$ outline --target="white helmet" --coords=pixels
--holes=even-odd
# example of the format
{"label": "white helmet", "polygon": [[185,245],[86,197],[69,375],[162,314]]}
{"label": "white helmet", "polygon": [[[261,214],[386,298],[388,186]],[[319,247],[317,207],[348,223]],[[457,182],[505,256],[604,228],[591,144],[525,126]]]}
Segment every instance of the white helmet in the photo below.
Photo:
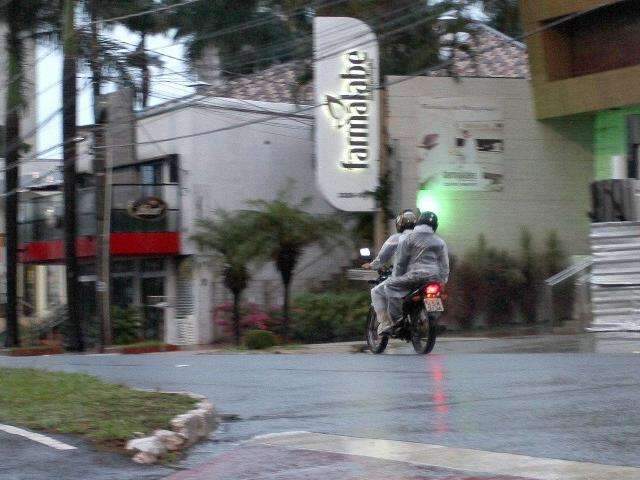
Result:
{"label": "white helmet", "polygon": [[417,220],[417,216],[412,210],[408,209],[403,211],[400,215],[397,216],[395,221],[397,233],[401,233],[408,229],[413,229]]}

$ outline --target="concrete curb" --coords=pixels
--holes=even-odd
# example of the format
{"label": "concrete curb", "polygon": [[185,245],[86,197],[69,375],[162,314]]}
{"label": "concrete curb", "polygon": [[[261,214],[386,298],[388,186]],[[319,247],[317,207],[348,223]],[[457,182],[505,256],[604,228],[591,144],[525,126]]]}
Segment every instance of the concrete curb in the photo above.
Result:
{"label": "concrete curb", "polygon": [[198,401],[195,408],[183,414],[178,415],[170,421],[171,430],[157,430],[150,436],[128,440],[125,450],[134,452],[133,461],[140,464],[152,464],[156,463],[170,452],[181,451],[208,437],[210,433],[216,429],[220,422],[219,418],[213,406],[206,397],[189,392],[161,392],[166,393],[186,395]]}

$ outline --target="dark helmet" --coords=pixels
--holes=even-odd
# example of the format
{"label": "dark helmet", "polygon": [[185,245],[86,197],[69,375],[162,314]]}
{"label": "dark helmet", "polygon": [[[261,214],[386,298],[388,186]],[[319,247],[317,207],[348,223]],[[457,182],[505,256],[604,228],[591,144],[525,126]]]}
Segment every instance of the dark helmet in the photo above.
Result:
{"label": "dark helmet", "polygon": [[413,211],[408,209],[404,211],[399,215],[397,216],[395,221],[397,233],[401,233],[408,229],[413,229],[416,223],[417,219],[416,215]]}
{"label": "dark helmet", "polygon": [[416,225],[427,225],[432,228],[434,232],[438,229],[438,218],[436,214],[428,211],[421,213],[421,214],[416,223]]}

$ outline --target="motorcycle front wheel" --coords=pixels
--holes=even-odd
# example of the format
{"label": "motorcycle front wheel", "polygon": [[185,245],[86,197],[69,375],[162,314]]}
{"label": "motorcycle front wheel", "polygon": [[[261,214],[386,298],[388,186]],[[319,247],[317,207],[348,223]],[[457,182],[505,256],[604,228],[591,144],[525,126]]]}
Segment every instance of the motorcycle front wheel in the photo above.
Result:
{"label": "motorcycle front wheel", "polygon": [[373,307],[370,307],[367,320],[366,341],[372,353],[376,354],[380,354],[384,352],[387,346],[389,338],[388,335],[379,336],[377,333],[378,323],[377,316]]}
{"label": "motorcycle front wheel", "polygon": [[437,334],[437,319],[436,314],[428,313],[424,308],[420,308],[411,314],[412,326],[412,342],[415,352],[419,354],[429,354],[433,349],[435,345]]}

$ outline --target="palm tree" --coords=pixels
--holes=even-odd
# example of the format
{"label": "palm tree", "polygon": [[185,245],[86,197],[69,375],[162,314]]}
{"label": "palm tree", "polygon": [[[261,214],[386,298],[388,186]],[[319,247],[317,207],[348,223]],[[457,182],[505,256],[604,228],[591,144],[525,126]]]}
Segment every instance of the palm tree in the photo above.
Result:
{"label": "palm tree", "polygon": [[[135,51],[128,56],[128,61],[131,66],[140,71],[140,82],[138,90],[140,94],[140,103],[143,108],[147,106],[151,87],[150,70],[150,66],[160,66],[161,62],[157,56],[150,54],[146,47],[147,36],[167,31],[171,27],[170,20],[176,18],[174,17],[162,13],[133,17],[123,21],[123,25],[132,32],[136,33],[141,37],[138,46]],[[135,2],[125,1],[132,9],[134,6],[136,11],[147,11],[157,7],[157,3],[153,0],[135,0]]]}
{"label": "palm tree", "polygon": [[23,87],[26,82],[24,75],[25,47],[24,40],[25,35],[31,35],[40,28],[42,21],[42,13],[46,6],[46,2],[38,0],[8,0],[0,3],[0,23],[6,24],[7,28],[5,44],[7,61],[6,68],[7,86],[6,84],[4,145],[6,200],[5,208],[7,280],[7,306],[6,310],[7,326],[6,347],[18,346],[20,342],[17,314],[17,212],[18,202],[17,193],[19,173],[18,163],[20,159],[22,144],[20,137],[20,122],[21,112],[25,106]]}
{"label": "palm tree", "polygon": [[220,209],[212,219],[201,219],[197,221],[198,231],[191,237],[201,250],[209,252],[218,258],[223,264],[223,279],[225,287],[230,290],[233,296],[233,312],[232,317],[234,329],[235,342],[239,346],[241,337],[240,324],[241,320],[240,309],[240,304],[242,293],[247,287],[251,275],[250,266],[261,258],[262,245],[251,237],[248,217],[241,212],[232,213]]}
{"label": "palm tree", "polygon": [[[273,48],[274,44],[292,40],[292,32],[279,14],[278,6],[259,0],[204,0],[174,11],[170,24],[175,27],[175,38],[186,40],[186,58],[195,67],[206,53],[208,47],[215,47],[226,74],[246,74],[266,67],[272,64],[291,59],[291,52]],[[251,28],[237,28],[247,23],[252,24]],[[180,0],[165,0],[169,5]]]}
{"label": "palm tree", "polygon": [[[119,42],[108,37],[104,32],[111,30],[116,23],[101,24],[100,20],[123,16],[152,9],[157,4],[151,0],[80,0],[79,5],[90,22],[88,27],[79,28],[77,32],[79,39],[79,54],[87,63],[91,72],[94,108],[104,83],[106,73],[112,72],[118,77],[121,84],[134,87],[134,82],[130,73],[130,68],[140,69],[142,80],[140,90],[145,91],[148,98],[148,59],[144,50],[140,51],[130,52]],[[123,19],[120,23],[132,31],[143,34],[157,32],[156,26],[151,29],[150,25],[158,25],[162,23],[163,15],[144,15]],[[144,49],[144,35],[141,45]],[[141,61],[143,55],[146,62]]]}
{"label": "palm tree", "polygon": [[288,334],[290,319],[290,288],[298,262],[305,249],[312,245],[317,244],[326,252],[343,240],[343,226],[336,216],[314,215],[306,211],[311,201],[310,196],[297,203],[291,203],[290,196],[290,189],[286,188],[280,192],[274,201],[258,200],[249,201],[249,205],[255,209],[247,213],[252,223],[251,228],[252,236],[273,261],[280,274],[284,291],[283,314],[283,334],[286,339]]}

